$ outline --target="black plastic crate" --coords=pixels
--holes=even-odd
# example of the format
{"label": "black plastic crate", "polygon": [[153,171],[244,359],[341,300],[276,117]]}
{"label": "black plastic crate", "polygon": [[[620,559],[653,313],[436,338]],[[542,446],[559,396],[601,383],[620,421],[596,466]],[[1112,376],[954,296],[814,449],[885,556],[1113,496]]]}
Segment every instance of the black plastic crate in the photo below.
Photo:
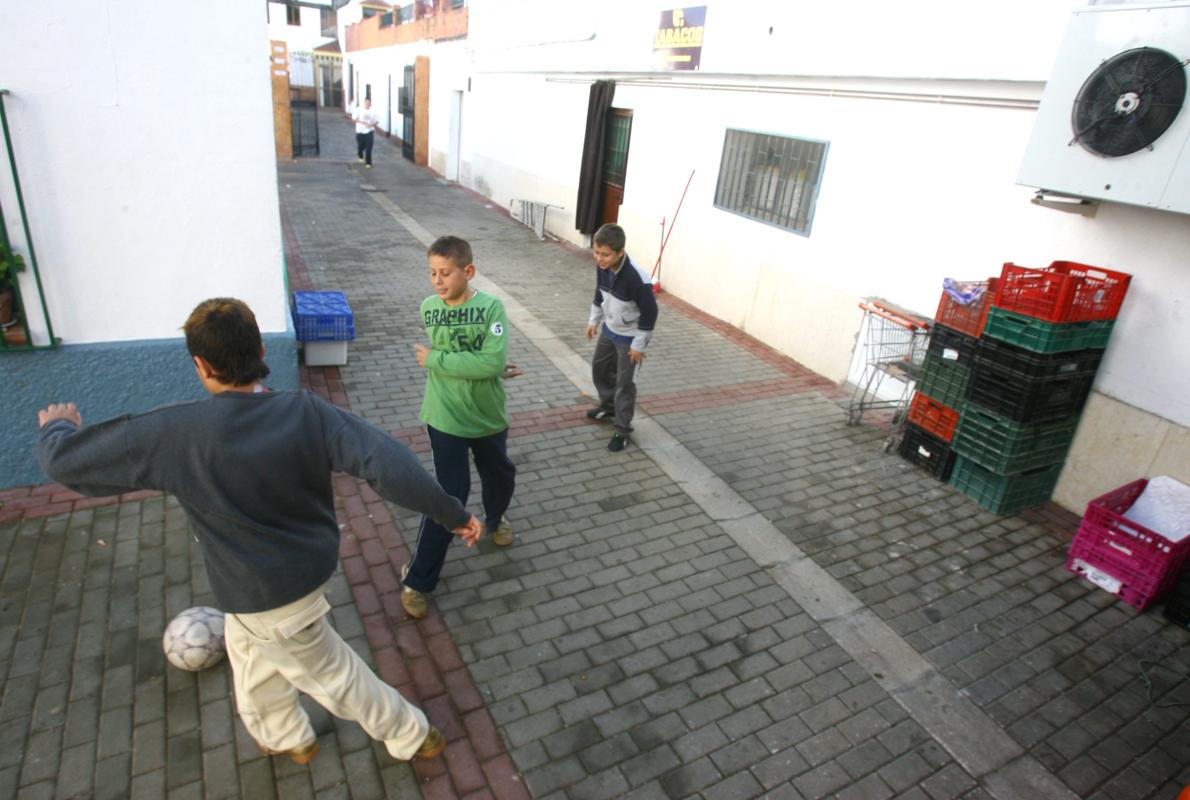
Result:
{"label": "black plastic crate", "polygon": [[986,337],[977,341],[978,346],[974,354],[974,367],[977,371],[989,365],[1002,370],[1008,370],[1023,378],[1040,378],[1063,377],[1096,372],[1105,352],[1101,349],[1087,349],[1069,352],[1049,353],[1039,353],[992,338]]}
{"label": "black plastic crate", "polygon": [[968,401],[1013,421],[1037,424],[1064,419],[1080,414],[1089,396],[1094,375],[1087,374],[1064,378],[1029,380],[989,370],[973,370],[968,390]]}
{"label": "black plastic crate", "polygon": [[935,325],[931,331],[928,349],[928,353],[935,355],[944,363],[970,368],[978,345],[980,340],[971,336],[942,325]]}
{"label": "black plastic crate", "polygon": [[1168,620],[1184,627],[1190,628],[1190,569],[1183,569],[1177,582],[1165,598],[1165,605],[1163,609],[1163,614]]}
{"label": "black plastic crate", "polygon": [[945,442],[912,423],[906,423],[903,436],[897,451],[901,457],[926,471],[941,481],[948,481],[955,459],[954,451]]}

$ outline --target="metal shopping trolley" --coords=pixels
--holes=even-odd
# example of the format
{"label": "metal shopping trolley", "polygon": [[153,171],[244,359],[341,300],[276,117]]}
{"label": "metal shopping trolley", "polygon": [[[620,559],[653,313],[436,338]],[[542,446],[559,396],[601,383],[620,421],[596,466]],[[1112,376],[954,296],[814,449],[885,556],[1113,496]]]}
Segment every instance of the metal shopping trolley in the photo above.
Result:
{"label": "metal shopping trolley", "polygon": [[928,344],[930,321],[916,317],[878,301],[866,301],[859,304],[864,313],[861,325],[862,357],[863,368],[847,409],[849,426],[859,424],[865,412],[877,409],[892,410],[894,435],[904,418],[912,389],[920,374]]}

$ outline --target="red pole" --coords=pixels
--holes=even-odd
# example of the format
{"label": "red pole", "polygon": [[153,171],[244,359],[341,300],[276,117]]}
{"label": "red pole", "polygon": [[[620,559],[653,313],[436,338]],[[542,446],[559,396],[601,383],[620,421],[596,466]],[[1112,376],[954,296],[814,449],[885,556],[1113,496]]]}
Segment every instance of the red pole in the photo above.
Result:
{"label": "red pole", "polygon": [[666,232],[659,252],[658,257],[650,277],[657,277],[652,286],[654,293],[661,293],[660,269],[663,253],[673,229],[678,214],[683,203],[694,174],[696,170],[692,170],[682,194],[678,205],[674,215],[670,222],[669,232]]}

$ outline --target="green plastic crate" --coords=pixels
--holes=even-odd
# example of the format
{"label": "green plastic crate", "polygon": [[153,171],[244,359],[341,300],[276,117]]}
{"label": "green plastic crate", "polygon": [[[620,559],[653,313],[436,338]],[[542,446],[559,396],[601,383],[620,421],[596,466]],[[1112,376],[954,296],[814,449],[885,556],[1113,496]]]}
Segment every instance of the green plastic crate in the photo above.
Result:
{"label": "green plastic crate", "polygon": [[939,354],[927,352],[924,360],[922,374],[917,383],[917,390],[937,401],[951,408],[959,408],[967,393],[967,388],[971,373],[969,368],[944,360]]}
{"label": "green plastic crate", "polygon": [[1054,353],[1088,349],[1104,349],[1110,337],[1115,321],[1109,320],[1067,323],[1053,323],[993,306],[989,311],[982,337],[994,339],[1039,353]]}
{"label": "green plastic crate", "polygon": [[950,484],[969,497],[985,510],[998,514],[1010,514],[1045,503],[1050,497],[1062,470],[1064,462],[1036,468],[1017,475],[1000,475],[981,466],[969,458],[957,456],[951,473]]}
{"label": "green plastic crate", "polygon": [[1000,475],[1013,475],[1064,461],[1066,453],[1073,439],[1078,421],[1077,415],[1058,421],[1035,424],[1014,422],[973,403],[966,403],[962,409],[952,445],[955,452]]}

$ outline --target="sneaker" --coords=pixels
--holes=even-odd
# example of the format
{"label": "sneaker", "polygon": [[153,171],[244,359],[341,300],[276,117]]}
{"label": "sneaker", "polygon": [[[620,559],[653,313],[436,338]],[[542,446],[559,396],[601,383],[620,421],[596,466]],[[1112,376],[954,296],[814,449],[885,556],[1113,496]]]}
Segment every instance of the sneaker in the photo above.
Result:
{"label": "sneaker", "polygon": [[[410,617],[416,619],[424,619],[428,612],[428,596],[424,593],[407,586],[403,586],[401,594],[401,604]],[[408,571],[408,563],[402,566],[401,576],[402,582]]]}
{"label": "sneaker", "polygon": [[514,535],[512,527],[506,516],[502,517],[499,525],[493,531],[491,536],[493,544],[500,547],[508,547],[514,542]]}
{"label": "sneaker", "polygon": [[431,725],[428,733],[422,744],[413,756],[416,758],[429,759],[437,757],[444,751],[446,744],[445,738],[437,728]]}
{"label": "sneaker", "polygon": [[364,158],[362,157],[358,157],[357,159],[358,163],[364,163]]}
{"label": "sneaker", "polygon": [[371,169],[374,167],[370,164],[366,164],[366,169]]}
{"label": "sneaker", "polygon": [[626,446],[628,442],[628,438],[627,434],[617,432],[612,437],[607,446],[607,449],[612,452],[618,452],[623,450]]}
{"label": "sneaker", "polygon": [[614,420],[614,413],[601,408],[595,408],[587,411],[585,416],[589,419],[596,421],[610,421]]}

